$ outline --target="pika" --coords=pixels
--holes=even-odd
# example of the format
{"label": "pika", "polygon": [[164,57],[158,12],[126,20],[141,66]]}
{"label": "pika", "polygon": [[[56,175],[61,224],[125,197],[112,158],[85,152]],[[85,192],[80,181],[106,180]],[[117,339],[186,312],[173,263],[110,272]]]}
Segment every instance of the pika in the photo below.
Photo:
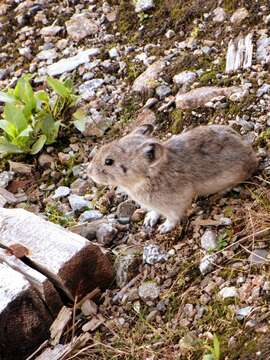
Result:
{"label": "pika", "polygon": [[95,155],[88,168],[88,174],[95,182],[107,185],[120,186],[129,196],[143,207],[149,210],[144,221],[145,226],[155,226],[161,215],[166,218],[165,222],[159,226],[159,233],[166,233],[170,231],[178,224],[193,201],[197,196],[204,196],[226,190],[238,184],[248,178],[256,169],[258,162],[256,155],[251,146],[244,143],[238,133],[228,126],[218,125],[199,126],[193,129],[171,137],[167,142],[162,142],[151,136],[154,128],[151,124],[144,124],[126,136],[103,146]]}

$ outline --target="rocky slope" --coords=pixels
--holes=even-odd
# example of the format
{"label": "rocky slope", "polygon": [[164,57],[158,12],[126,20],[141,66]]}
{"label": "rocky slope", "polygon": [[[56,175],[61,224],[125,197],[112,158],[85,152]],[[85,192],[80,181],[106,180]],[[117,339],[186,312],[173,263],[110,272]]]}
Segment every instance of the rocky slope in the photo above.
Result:
{"label": "rocky slope", "polygon": [[[270,9],[268,1],[214,1],[138,0],[134,2],[125,0],[69,0],[65,1],[41,0],[4,0],[0,6],[0,90],[14,85],[21,74],[33,73],[33,85],[37,88],[42,87],[47,74],[73,79],[78,92],[82,97],[80,106],[87,110],[87,121],[83,135],[70,126],[61,135],[56,143],[46,148],[38,157],[20,156],[1,159],[0,196],[1,206],[25,208],[97,241],[106,246],[115,263],[116,281],[89,313],[79,316],[76,331],[81,332],[82,325],[90,321],[84,330],[91,333],[91,340],[72,358],[93,359],[200,359],[212,351],[214,334],[217,335],[221,353],[220,359],[266,359],[270,357],[269,331],[270,309],[269,302],[270,288],[269,267],[270,193],[269,186],[270,164],[270,77],[269,73],[270,55]],[[242,134],[246,141],[254,145],[260,157],[260,168],[252,179],[227,193],[200,199],[193,205],[186,222],[169,235],[161,235],[142,227],[143,211],[118,190],[99,187],[87,180],[85,168],[99,145],[124,134],[142,122],[152,122],[156,127],[155,135],[163,139],[199,124],[228,124]]]}

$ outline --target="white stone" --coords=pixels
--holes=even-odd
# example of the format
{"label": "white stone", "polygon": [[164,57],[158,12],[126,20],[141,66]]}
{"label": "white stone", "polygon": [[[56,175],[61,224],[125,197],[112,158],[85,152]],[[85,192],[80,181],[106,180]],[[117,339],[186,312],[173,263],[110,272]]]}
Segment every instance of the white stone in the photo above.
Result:
{"label": "white stone", "polygon": [[199,269],[202,275],[204,275],[212,271],[214,266],[214,263],[216,259],[216,256],[212,255],[207,255],[203,257],[199,265]]}
{"label": "white stone", "polygon": [[112,58],[113,59],[118,57],[119,55],[117,48],[113,47],[115,48],[111,48],[109,51],[109,55],[111,59]]}
{"label": "white stone", "polygon": [[224,299],[229,298],[238,297],[238,293],[236,288],[234,287],[225,287],[219,291],[219,296]]}
{"label": "white stone", "polygon": [[173,82],[178,86],[180,86],[192,83],[193,82],[194,82],[197,76],[195,72],[188,71],[184,71],[178,74],[173,77]]}
{"label": "white stone", "polygon": [[223,22],[226,18],[226,13],[222,7],[217,7],[213,12],[214,18],[213,16],[213,21],[216,22]]}
{"label": "white stone", "polygon": [[56,200],[57,199],[68,196],[69,195],[71,191],[69,187],[63,186],[58,187],[55,191],[54,195],[51,197]]}
{"label": "white stone", "polygon": [[208,251],[210,250],[214,250],[217,246],[217,237],[215,232],[211,230],[206,230],[202,237],[201,238],[201,246],[204,250]]}
{"label": "white stone", "polygon": [[154,8],[154,1],[152,0],[136,0],[135,3],[135,11],[138,13],[142,11],[146,11],[151,9]]}
{"label": "white stone", "polygon": [[56,26],[50,25],[52,26],[48,26],[41,29],[40,34],[43,36],[54,36],[58,34],[62,28],[60,26]]}
{"label": "white stone", "polygon": [[102,79],[96,78],[98,79],[92,79],[85,82],[81,85],[79,87],[79,92],[82,96],[82,98],[86,100],[94,96],[95,92],[95,90],[102,86],[104,82],[104,80]]}
{"label": "white stone", "polygon": [[78,211],[84,208],[89,207],[90,204],[88,200],[86,200],[82,197],[78,195],[74,194],[71,194],[68,198],[70,205],[73,211]]}
{"label": "white stone", "polygon": [[231,23],[236,24],[234,25],[239,25],[243,20],[249,16],[249,12],[244,8],[238,8],[233,14],[230,19]]}
{"label": "white stone", "polygon": [[241,308],[235,311],[237,319],[242,320],[251,314],[251,313],[253,309],[254,308],[250,306],[246,306],[248,307]]}
{"label": "white stone", "polygon": [[160,289],[154,281],[146,281],[140,285],[138,289],[138,293],[141,299],[145,301],[152,300],[152,301],[158,298],[160,293]]}
{"label": "white stone", "polygon": [[252,66],[252,61],[253,46],[252,39],[253,35],[254,34],[250,33],[245,36],[240,35],[235,39],[231,39],[228,46],[226,57],[226,72],[228,73],[233,72],[239,69],[246,69]]}
{"label": "white stone", "polygon": [[97,48],[92,48],[82,51],[81,51],[75,56],[68,58],[61,59],[61,60],[47,67],[47,73],[51,76],[60,75],[66,72],[72,71],[73,70],[79,66],[85,63],[89,62],[89,58],[97,55],[100,54],[100,50]]}
{"label": "white stone", "polygon": [[164,69],[165,65],[164,61],[159,60],[150,65],[134,82],[132,88],[133,92],[143,92],[148,90],[155,89],[158,85],[158,80],[157,82],[158,77],[162,71]]}
{"label": "white stone", "polygon": [[256,57],[258,62],[265,63],[269,63],[270,61],[270,37],[269,37],[265,34],[263,34],[257,41],[257,48]]}
{"label": "white stone", "polygon": [[86,15],[84,14],[76,14],[72,16],[72,18],[65,23],[68,35],[75,41],[77,42],[90,35],[94,35],[95,34],[99,31],[99,27],[98,26],[93,19],[88,19]]}

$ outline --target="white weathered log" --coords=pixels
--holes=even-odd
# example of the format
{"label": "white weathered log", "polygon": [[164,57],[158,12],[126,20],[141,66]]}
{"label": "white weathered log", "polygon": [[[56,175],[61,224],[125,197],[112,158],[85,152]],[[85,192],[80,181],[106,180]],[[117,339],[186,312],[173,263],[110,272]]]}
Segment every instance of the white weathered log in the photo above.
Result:
{"label": "white weathered log", "polygon": [[79,298],[84,296],[96,287],[105,288],[110,283],[113,274],[111,265],[107,257],[99,246],[93,244],[84,238],[76,234],[66,230],[57,225],[47,221],[32,213],[22,209],[10,209],[0,208],[0,241],[4,246],[9,247],[15,244],[20,244],[27,248],[29,253],[27,256],[29,264],[49,278],[58,288],[61,288],[68,297],[73,300],[75,295]]}
{"label": "white weathered log", "polygon": [[252,40],[253,34],[249,33],[244,37],[241,35],[235,39],[231,39],[228,46],[226,58],[226,73],[237,71],[239,69],[246,69],[252,66],[252,61],[253,45]]}

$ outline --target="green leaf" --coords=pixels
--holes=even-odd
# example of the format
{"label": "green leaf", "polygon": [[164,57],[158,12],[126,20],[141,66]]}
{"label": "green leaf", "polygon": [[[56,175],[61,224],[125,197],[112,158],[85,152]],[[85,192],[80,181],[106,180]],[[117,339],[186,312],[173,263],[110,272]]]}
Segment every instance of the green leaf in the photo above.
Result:
{"label": "green leaf", "polygon": [[74,125],[79,131],[83,133],[85,130],[85,126],[88,120],[88,117],[86,111],[82,108],[80,109],[78,109],[73,115],[74,120],[75,118]]}
{"label": "green leaf", "polygon": [[21,132],[20,131],[19,137],[24,137],[29,138],[32,132],[33,132],[33,129],[29,124],[28,127]]}
{"label": "green leaf", "polygon": [[202,360],[215,360],[212,354],[207,354],[203,356]]}
{"label": "green leaf", "polygon": [[219,340],[216,334],[214,334],[213,339],[213,350],[212,352],[214,356],[215,360],[219,360],[220,358],[220,345]]}
{"label": "green leaf", "polygon": [[47,139],[45,135],[41,135],[38,139],[33,145],[30,153],[33,155],[37,154],[43,147],[45,144]]}
{"label": "green leaf", "polygon": [[64,83],[58,80],[51,77],[47,77],[47,84],[59,95],[64,98],[69,98],[71,91],[68,87],[64,85]]}
{"label": "green leaf", "polygon": [[14,95],[19,99],[32,111],[36,106],[36,101],[32,87],[29,81],[29,76],[25,75],[25,76],[19,79],[16,86],[14,91]]}
{"label": "green leaf", "polygon": [[0,153],[3,154],[21,153],[23,152],[22,150],[15,145],[9,142],[3,137],[1,137],[0,140]]}
{"label": "green leaf", "polygon": [[0,91],[0,102],[10,103],[14,103],[16,100],[13,96],[6,93]]}
{"label": "green leaf", "polygon": [[7,134],[12,138],[15,138],[16,136],[16,130],[15,126],[11,123],[5,120],[0,120],[0,128]]}
{"label": "green leaf", "polygon": [[28,124],[27,119],[26,120],[24,113],[23,115],[22,107],[18,105],[11,103],[7,103],[4,108],[4,119],[9,122],[13,124],[18,132],[19,133],[26,128]]}
{"label": "green leaf", "polygon": [[60,125],[60,121],[55,121],[51,114],[47,113],[43,113],[40,118],[39,123],[40,128],[42,133],[46,135],[47,140],[47,144],[49,144],[53,143],[56,139],[58,135]]}

